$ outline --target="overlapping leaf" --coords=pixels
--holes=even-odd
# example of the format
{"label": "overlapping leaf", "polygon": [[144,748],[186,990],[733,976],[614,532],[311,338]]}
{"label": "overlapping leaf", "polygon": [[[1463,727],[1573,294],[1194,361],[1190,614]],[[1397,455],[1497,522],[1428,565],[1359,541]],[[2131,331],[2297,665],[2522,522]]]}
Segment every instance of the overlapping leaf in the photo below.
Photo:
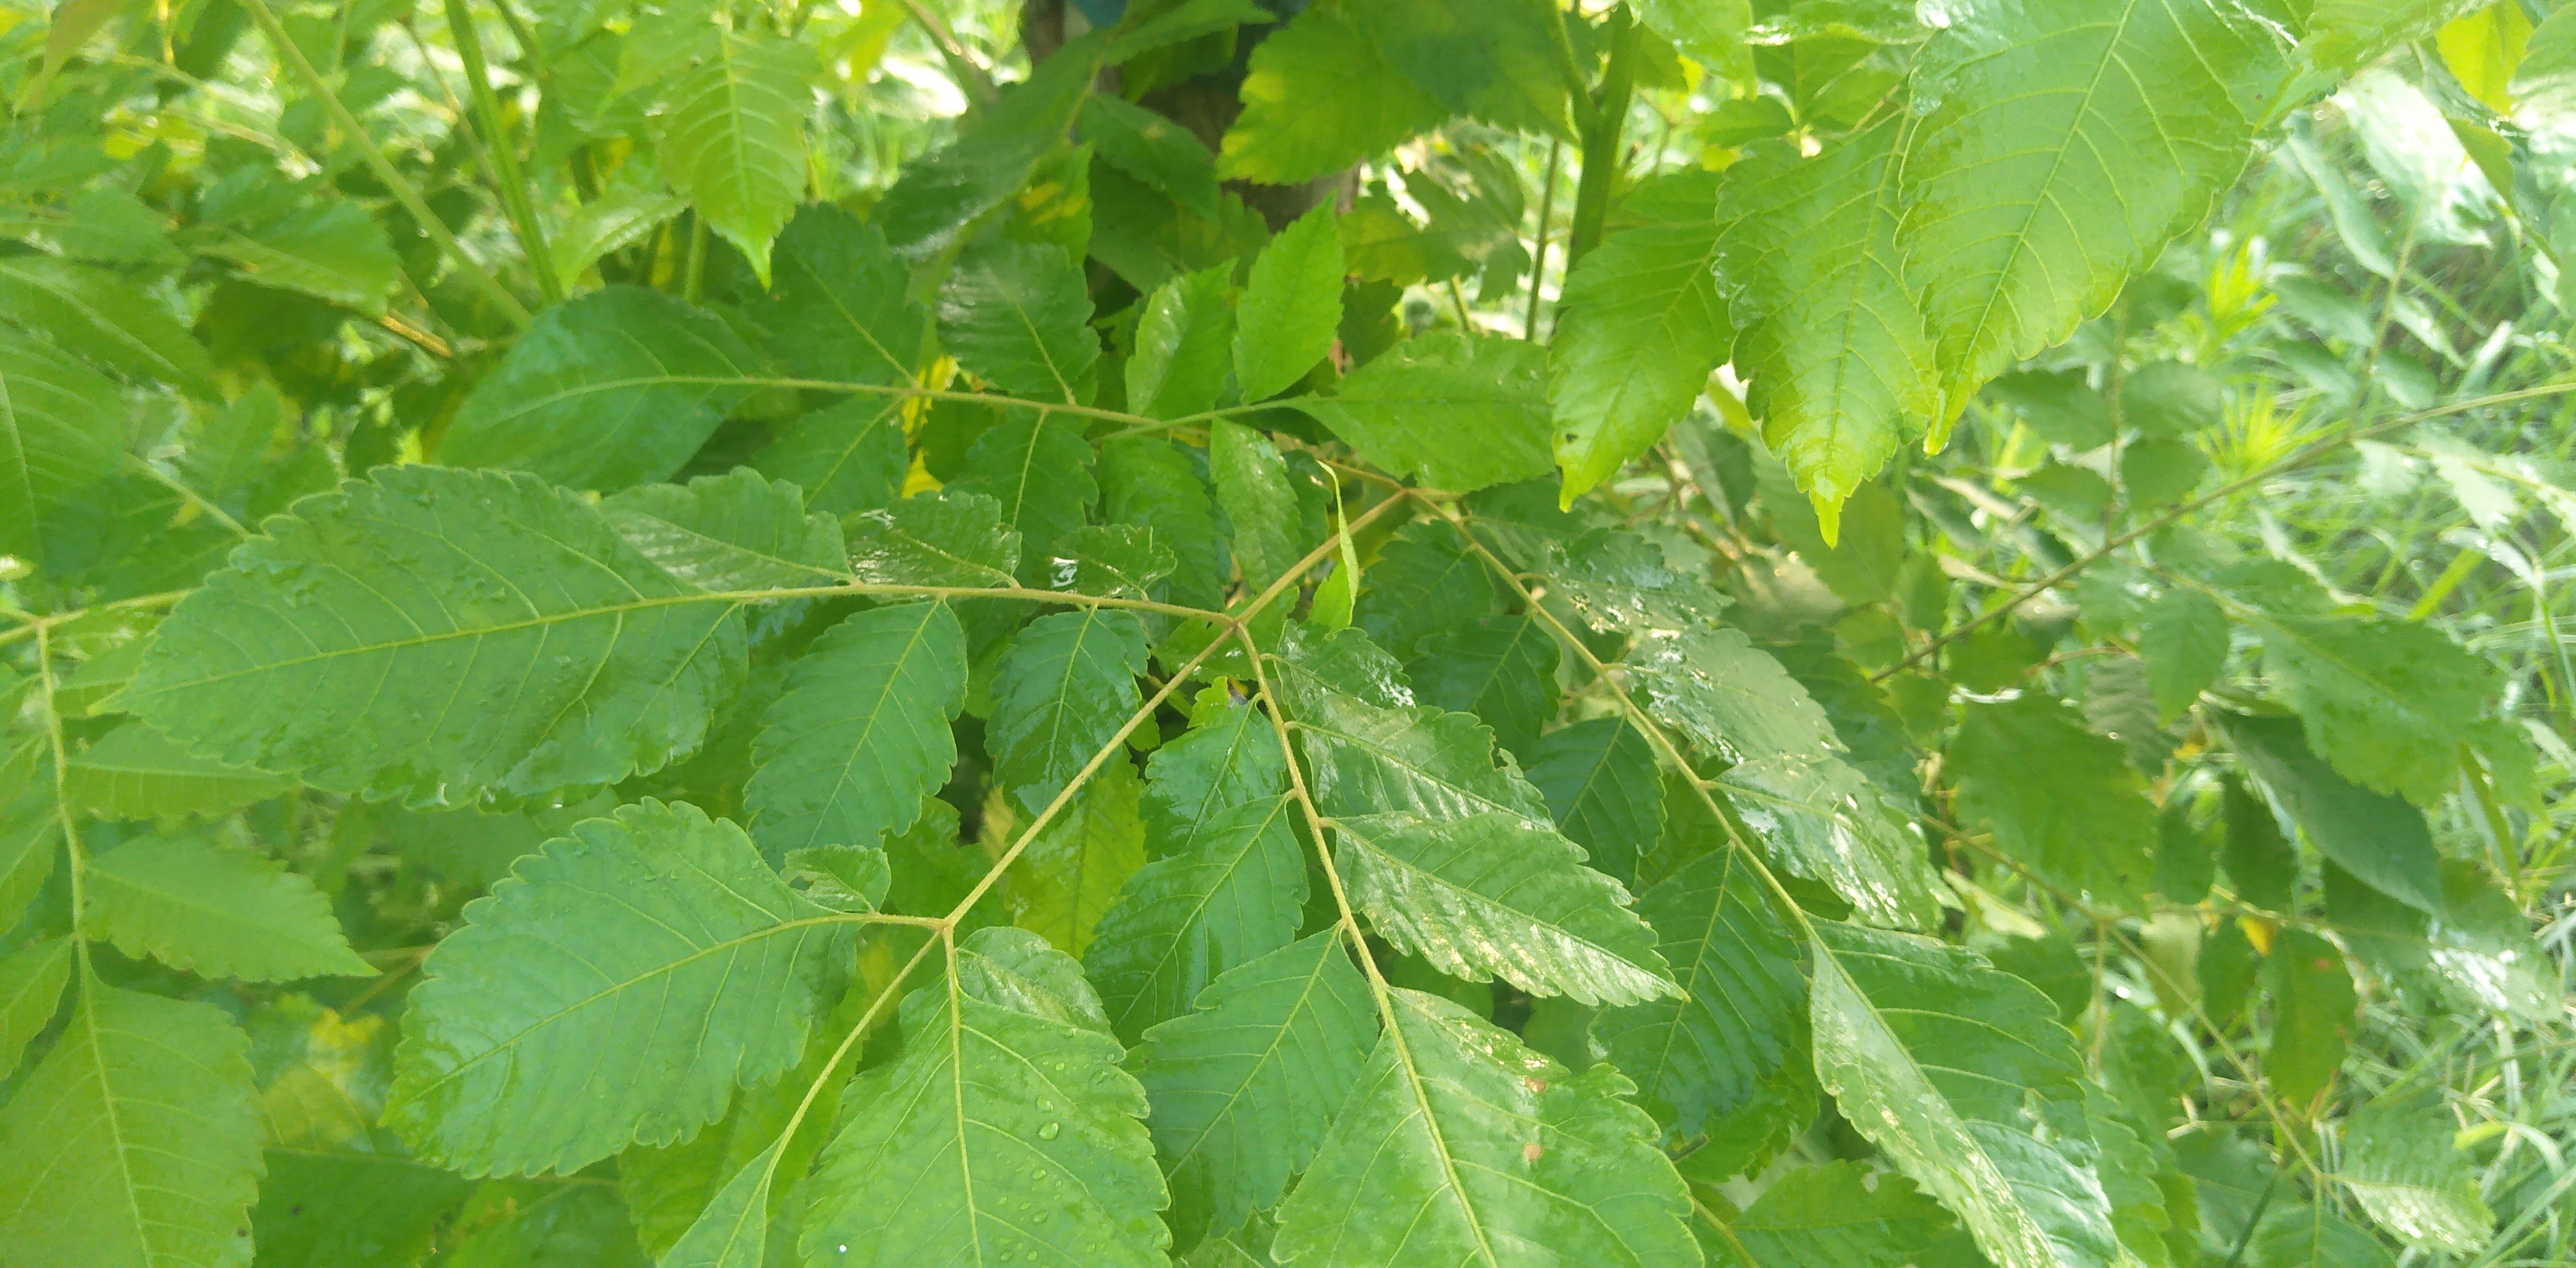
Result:
{"label": "overlapping leaf", "polygon": [[946,782],[957,755],[949,723],[963,705],[967,682],[966,636],[948,604],[935,602],[887,607],[855,614],[827,632],[791,665],[785,689],[769,707],[753,748],[754,774],[743,795],[754,816],[751,828],[765,853],[776,858],[793,849],[833,845],[877,846],[886,835],[907,831],[921,814],[924,800]]}
{"label": "overlapping leaf", "polygon": [[1019,632],[997,667],[993,688],[994,710],[988,733],[996,785],[1031,813],[1043,808],[1112,738],[1142,701],[1135,679],[1144,666],[1146,647],[1142,627],[1132,611],[1089,608],[1041,617]]}

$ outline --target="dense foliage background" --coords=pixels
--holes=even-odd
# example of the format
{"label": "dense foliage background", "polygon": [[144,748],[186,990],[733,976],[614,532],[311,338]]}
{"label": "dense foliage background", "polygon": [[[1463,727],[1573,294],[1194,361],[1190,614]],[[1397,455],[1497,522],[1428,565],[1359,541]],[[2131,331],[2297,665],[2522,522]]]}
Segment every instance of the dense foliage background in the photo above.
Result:
{"label": "dense foliage background", "polygon": [[0,907],[0,1268],[905,1264],[2558,1266],[2576,1261],[2576,1040],[2565,998],[2576,911],[2576,658],[2561,627],[2575,526],[2576,6],[2514,0],[781,0],[0,0]]}

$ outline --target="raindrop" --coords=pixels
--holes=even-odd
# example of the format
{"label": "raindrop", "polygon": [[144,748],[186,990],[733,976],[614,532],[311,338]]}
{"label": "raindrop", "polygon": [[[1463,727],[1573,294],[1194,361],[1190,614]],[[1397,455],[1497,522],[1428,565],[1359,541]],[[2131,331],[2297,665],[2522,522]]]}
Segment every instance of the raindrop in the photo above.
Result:
{"label": "raindrop", "polygon": [[1060,1126],[1057,1122],[1051,1121],[1041,1126],[1037,1134],[1041,1140],[1053,1140],[1057,1138],[1060,1132]]}

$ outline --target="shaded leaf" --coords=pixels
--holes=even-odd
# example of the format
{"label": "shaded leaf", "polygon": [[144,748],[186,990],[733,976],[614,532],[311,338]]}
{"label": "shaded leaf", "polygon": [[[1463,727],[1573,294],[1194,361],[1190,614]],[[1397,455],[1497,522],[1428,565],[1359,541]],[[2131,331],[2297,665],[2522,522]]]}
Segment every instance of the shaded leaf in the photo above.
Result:
{"label": "shaded leaf", "polygon": [[226,848],[186,836],[153,836],[129,842],[83,862],[87,907],[82,914],[83,933],[135,957],[147,956],[205,976],[274,981],[328,975],[372,977],[376,971],[351,950],[325,898],[307,878],[260,854]]}

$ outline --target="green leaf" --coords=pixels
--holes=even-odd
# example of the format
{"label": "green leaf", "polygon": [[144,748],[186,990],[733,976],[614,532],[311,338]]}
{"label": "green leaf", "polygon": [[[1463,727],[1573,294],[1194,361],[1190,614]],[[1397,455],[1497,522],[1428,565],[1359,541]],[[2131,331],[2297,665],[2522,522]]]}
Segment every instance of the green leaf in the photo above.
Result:
{"label": "green leaf", "polygon": [[1549,732],[1532,748],[1527,777],[1540,790],[1560,831],[1586,851],[1592,866],[1633,887],[1638,856],[1664,835],[1664,807],[1654,751],[1643,735],[1621,718],[1596,718]]}
{"label": "green leaf", "polygon": [[1239,92],[1244,107],[1222,139],[1218,166],[1221,177],[1277,185],[1295,184],[1341,170],[1372,157],[1441,122],[1448,112],[1444,105],[1404,76],[1380,53],[1347,3],[1311,4],[1254,46]]}
{"label": "green leaf", "polygon": [[[1132,765],[1121,756],[1113,757],[1075,792],[1068,804],[1041,829],[1010,871],[1005,895],[1014,925],[1041,935],[1054,946],[1077,957],[1086,951],[1103,916],[1113,907],[1125,884],[1144,864],[1144,832],[1139,807],[1141,789]],[[1018,833],[1018,824],[1003,816],[987,813],[987,847],[998,856]],[[1009,829],[1010,836],[1000,836],[995,829]]]}
{"label": "green leaf", "polygon": [[2266,672],[2304,721],[2309,746],[2345,777],[2374,791],[2398,793],[2419,805],[2434,805],[2456,788],[2458,753],[2500,685],[2495,665],[2457,645],[2436,629],[2418,622],[2336,617],[2265,616],[2262,620]]}
{"label": "green leaf", "polygon": [[882,509],[863,512],[847,528],[852,571],[858,581],[874,584],[983,588],[1015,586],[1014,572],[1021,556],[1021,536],[1003,522],[1001,505],[993,498],[969,492],[943,489],[933,493],[901,499]]}
{"label": "green leaf", "polygon": [[387,1256],[397,1264],[428,1255],[439,1228],[476,1186],[472,1182],[399,1155],[278,1148],[265,1150],[266,1173],[250,1218],[261,1268],[329,1268],[374,1262],[369,1256]]}
{"label": "green leaf", "polygon": [[1945,408],[1933,431],[1936,443],[1986,379],[2063,339],[2082,318],[2107,308],[2131,274],[2149,265],[2172,238],[2199,221],[2247,162],[2253,133],[2284,73],[2273,31],[2225,0],[2123,1],[2107,6],[2087,0],[2047,1],[1960,11],[1921,48],[1912,71],[1918,117],[1901,170],[1903,274],[1920,297],[1937,353]]}
{"label": "green leaf", "polygon": [[[2298,728],[2286,718],[2228,718],[2223,731],[2244,767],[2320,851],[2357,878],[2392,897],[2426,912],[2440,913],[2444,907],[2438,855],[2422,812],[2396,797],[2363,789],[2341,778],[2302,743]],[[2231,875],[2235,871],[2231,840]]]}
{"label": "green leaf", "polygon": [[1373,464],[1440,489],[1463,492],[1544,475],[1550,468],[1547,437],[1550,424],[1542,386],[1543,354],[1534,344],[1502,337],[1439,332],[1404,341],[1343,379],[1329,396],[1301,399],[1296,407],[1316,417]]}
{"label": "green leaf", "polygon": [[1343,260],[1338,225],[1329,203],[1315,207],[1272,238],[1254,260],[1238,304],[1232,356],[1239,391],[1246,402],[1267,399],[1294,385],[1331,352],[1342,313]]}
{"label": "green leaf", "polygon": [[2158,837],[2155,806],[2147,799],[2145,780],[2127,763],[2119,742],[2089,733],[2078,716],[2063,703],[2033,690],[2007,703],[1969,705],[1947,763],[1958,788],[1958,813],[1967,827],[1991,832],[1994,848],[2050,886],[2102,908],[2142,909],[2152,875]]}
{"label": "green leaf", "polygon": [[1450,113],[1475,117],[1508,130],[1548,133],[1573,142],[1566,81],[1551,39],[1553,25],[1560,20],[1549,0],[1494,0],[1468,11],[1434,0],[1379,0],[1350,9],[1354,20],[1398,74],[1424,90]]}
{"label": "green leaf", "polygon": [[1742,631],[1699,625],[1670,636],[1646,639],[1630,653],[1627,666],[1632,683],[1642,690],[1646,710],[1708,752],[1736,762],[1775,757],[1827,758],[1841,747],[1824,712],[1775,659],[1756,648]]}
{"label": "green leaf", "polygon": [[1817,1073],[1850,1122],[1920,1187],[1949,1207],[1996,1268],[2085,1268],[2112,1263],[2118,1253],[2107,1197],[2084,1155],[2079,1053],[2048,998],[2018,979],[1989,968],[1973,953],[1913,936],[1822,921],[1813,922],[1812,1013]]}
{"label": "green leaf", "polygon": [[2494,1215],[2479,1197],[2479,1184],[2466,1155],[2453,1145],[2452,1117],[2437,1097],[2420,1093],[2372,1097],[2345,1123],[2340,1178],[2361,1205],[2380,1226],[2409,1245],[2436,1254],[2475,1255],[2494,1233]]}
{"label": "green leaf", "polygon": [[2307,13],[2307,38],[2300,47],[2301,54],[2319,69],[2340,73],[2354,72],[2400,45],[2427,36],[2444,23],[2465,12],[2480,7],[2474,0],[2318,0]]}
{"label": "green leaf", "polygon": [[390,243],[384,226],[361,204],[351,201],[330,201],[296,210],[279,218],[218,237],[201,248],[205,253],[236,263],[251,280],[265,286],[300,292],[376,317],[385,314],[388,294],[404,281],[400,260]]}
{"label": "green leaf", "polygon": [[1175,570],[1178,560],[1153,529],[1130,525],[1094,525],[1074,530],[1051,561],[1050,587],[1075,593],[1147,601],[1162,593],[1161,581]]}
{"label": "green leaf", "polygon": [[1718,0],[1714,3],[1695,3],[1690,0],[1638,0],[1634,12],[1639,22],[1686,54],[1711,65],[1722,65],[1740,58],[1753,22],[1752,5],[1746,0]]}
{"label": "green leaf", "polygon": [[948,145],[909,165],[874,210],[873,219],[899,254],[911,260],[933,255],[955,243],[962,231],[999,207],[1026,184],[1038,162],[1060,146],[1092,84],[1101,51],[1100,41],[1084,37],[1067,43],[1053,55],[1039,60],[1029,77],[1004,93],[996,104],[973,115]]}
{"label": "green leaf", "polygon": [[685,1234],[659,1260],[656,1268],[761,1268],[765,1261],[769,1231],[769,1194],[783,1140],[749,1161],[729,1179]]}
{"label": "green leaf", "polygon": [[963,368],[1009,394],[1049,402],[1087,404],[1101,347],[1088,324],[1093,312],[1080,267],[1057,247],[1000,240],[969,251],[941,295],[937,312],[941,343]]}
{"label": "green leaf", "polygon": [[1146,643],[1142,626],[1132,611],[1090,608],[1040,617],[1018,633],[997,666],[992,690],[994,707],[988,729],[994,784],[1031,813],[1039,811],[1106,745],[1142,701],[1135,679],[1145,666]]}
{"label": "green leaf", "polygon": [[1717,242],[1717,272],[1736,331],[1734,361],[1748,380],[1747,406],[1763,423],[1763,438],[1814,502],[1825,541],[1835,542],[1840,505],[1880,470],[1902,444],[1926,431],[1942,406],[1931,341],[1900,262],[1896,240],[1900,121],[1891,120],[1805,160],[1787,146],[1765,146],[1727,175],[1719,216],[1732,222]]}
{"label": "green leaf", "polygon": [[1326,1136],[1327,1120],[1312,1108],[1339,1103],[1366,1066],[1376,1021],[1366,984],[1347,956],[1338,928],[1325,930],[1231,968],[1197,994],[1198,1010],[1155,1025],[1129,1059],[1129,1068],[1145,1086],[1153,1106],[1150,1126],[1172,1189],[1171,1222],[1176,1244],[1186,1247],[1236,1228],[1253,1212],[1275,1204],[1292,1175],[1305,1170]]}
{"label": "green leaf", "polygon": [[2269,1208],[2251,1234],[2246,1262],[2256,1268],[2392,1268],[2396,1261],[2376,1238],[2337,1217],[2324,1207],[2304,1202]]}
{"label": "green leaf", "polygon": [[2139,623],[2138,648],[2162,721],[2179,719],[2218,678],[2229,651],[2229,626],[2224,609],[2206,595],[2178,587],[2155,600]]}
{"label": "green leaf", "polygon": [[2534,937],[2530,919],[2484,865],[2448,858],[2441,865],[2445,910],[2435,918],[2380,893],[2329,862],[2323,870],[2327,915],[2354,955],[2398,981],[2399,993],[2413,997],[2415,982],[2429,974],[2443,986],[2441,997],[2450,1007],[2536,1021],[2555,1016],[2562,1003],[2562,991]]}
{"label": "green leaf", "polygon": [[1581,865],[1581,850],[1552,829],[1510,814],[1488,813],[1441,821],[1394,813],[1336,817],[1336,859],[1353,903],[1389,943],[1455,977],[1482,983],[1498,976],[1535,995],[1565,995],[1584,1005],[1631,1004],[1682,994],[1655,948],[1655,932],[1628,909],[1629,895],[1616,881]]}
{"label": "green leaf", "polygon": [[577,488],[609,490],[666,478],[678,470],[751,390],[735,380],[760,373],[757,356],[720,318],[653,290],[614,285],[543,311],[467,397],[437,450],[439,460],[452,466],[514,468]]}
{"label": "green leaf", "polygon": [[1074,957],[1053,947],[1044,936],[1033,931],[1004,926],[978,930],[960,945],[958,979],[961,991],[973,998],[1105,1035],[1110,1027],[1096,996]]}
{"label": "green leaf", "polygon": [[8,442],[0,450],[0,551],[42,563],[65,546],[78,544],[65,536],[76,531],[52,521],[64,505],[121,469],[124,411],[115,384],[50,347],[0,327],[0,438]]}
{"label": "green leaf", "polygon": [[812,103],[807,84],[816,71],[812,53],[801,42],[777,36],[728,32],[715,37],[705,58],[672,85],[661,103],[659,154],[667,173],[707,226],[743,251],[764,290],[771,281],[771,244],[802,199],[809,179],[802,128]]}
{"label": "green leaf", "polygon": [[452,1223],[477,1230],[451,1250],[440,1268],[511,1268],[539,1264],[579,1265],[583,1268],[644,1268],[648,1261],[638,1247],[628,1214],[613,1188],[603,1185],[493,1183],[480,1188]]}
{"label": "green leaf", "polygon": [[2295,1107],[2310,1107],[2331,1083],[2343,1060],[2360,1001],[2341,951],[2322,937],[2298,928],[2278,932],[2264,962],[2264,984],[2273,1004],[2270,1043],[2263,1056],[2263,1072],[2280,1095]]}
{"label": "green leaf", "polygon": [[1421,702],[1447,711],[1473,713],[1492,727],[1498,746],[1516,755],[1534,753],[1540,729],[1556,713],[1558,648],[1553,637],[1535,617],[1489,617],[1470,627],[1433,636],[1423,641],[1408,671]]}
{"label": "green leaf", "polygon": [[829,630],[789,667],[785,690],[769,706],[752,747],[753,775],[744,791],[755,839],[769,858],[783,857],[788,850],[833,845],[877,847],[887,835],[904,833],[920,818],[925,800],[946,783],[958,756],[950,724],[964,704],[968,673],[966,636],[949,604],[933,601],[857,612]]}
{"label": "green leaf", "polygon": [[1714,619],[1730,602],[1701,579],[1676,572],[1658,547],[1638,535],[1616,527],[1586,531],[1569,543],[1548,539],[1539,551],[1538,568],[1593,629],[1601,634],[1687,631]]}
{"label": "green leaf", "polygon": [[1427,522],[1406,525],[1381,550],[1355,603],[1354,622],[1377,646],[1401,659],[1417,655],[1423,640],[1448,630],[1467,628],[1497,609],[1496,591],[1486,565],[1463,545],[1459,532],[1447,525]]}
{"label": "green leaf", "polygon": [[711,708],[741,680],[744,640],[740,616],[663,571],[622,541],[598,512],[526,475],[390,466],[272,520],[166,619],[121,703],[198,754],[296,775],[305,783],[342,792],[368,789],[465,800],[487,792],[539,793],[571,785],[606,783],[658,767],[698,746]]}
{"label": "green leaf", "polygon": [[847,580],[846,553],[838,524],[829,515],[810,515],[796,486],[771,481],[750,470],[738,468],[724,476],[699,476],[684,486],[657,484],[628,488],[603,500],[599,508],[623,540],[666,572],[707,592],[724,592],[828,586]]}
{"label": "green leaf", "polygon": [[1748,1209],[1723,1224],[1727,1237],[1703,1240],[1718,1268],[1972,1268],[1984,1261],[1950,1215],[1901,1176],[1873,1174],[1866,1162],[1838,1161],[1783,1172]]}
{"label": "green leaf", "polygon": [[0,1205],[0,1243],[27,1265],[115,1268],[247,1264],[251,1257],[246,1217],[261,1175],[262,1124],[246,1036],[213,1005],[171,1000],[106,986],[84,972],[62,1036],[18,1087],[0,1123]]}
{"label": "green leaf", "polygon": [[797,377],[888,386],[910,384],[920,363],[930,315],[908,296],[909,272],[891,251],[878,225],[862,222],[835,204],[817,203],[800,208],[777,239],[771,303],[761,313],[761,321],[773,331],[769,345],[785,369]]}
{"label": "green leaf", "polygon": [[1537,826],[1549,823],[1544,799],[1506,758],[1497,768],[1488,730],[1471,716],[1432,709],[1379,706],[1293,672],[1271,674],[1311,769],[1311,790],[1320,812],[1335,817],[1405,811],[1432,820],[1460,819],[1497,811]]}
{"label": "green leaf", "polygon": [[[1230,366],[1229,349],[1235,338],[1235,316],[1227,300],[1232,286],[1232,266],[1216,266],[1200,272],[1177,275],[1154,289],[1138,319],[1134,355],[1126,362],[1124,382],[1129,410],[1158,418],[1183,418],[1214,408],[1225,387]],[[1111,445],[1148,439],[1168,445],[1157,438],[1129,438]]]}
{"label": "green leaf", "polygon": [[377,972],[351,950],[326,899],[305,877],[262,855],[183,836],[148,836],[85,860],[83,932],[131,956],[148,956],[204,976],[266,981],[330,975],[372,977]]}
{"label": "green leaf", "polygon": [[1021,539],[1020,572],[1023,583],[1045,587],[1052,572],[1052,563],[1072,534],[1083,526],[1089,508],[1099,495],[1091,470],[1094,455],[1077,428],[1032,415],[1008,420],[984,432],[967,452],[966,471],[952,484],[955,491],[991,497],[999,503],[1004,521],[1016,529]]}
{"label": "green leaf", "polygon": [[1190,729],[1159,747],[1149,759],[1143,805],[1150,851],[1158,858],[1174,856],[1192,848],[1224,811],[1279,794],[1286,788],[1286,760],[1265,715],[1221,686],[1204,689],[1192,704]]}
{"label": "green leaf", "polygon": [[1645,1113],[1619,1100],[1631,1085],[1606,1063],[1576,1075],[1448,1001],[1399,988],[1377,1049],[1335,1118],[1315,1161],[1281,1209],[1274,1258],[1297,1268],[1360,1268],[1373,1265],[1550,1262],[1642,1268],[1687,1268],[1701,1259],[1683,1222],[1689,1208],[1685,1186],[1653,1144],[1656,1129]]}
{"label": "green leaf", "polygon": [[849,925],[790,892],[739,828],[685,805],[647,801],[583,823],[515,866],[511,877],[468,908],[466,925],[438,944],[411,999],[384,1121],[423,1155],[468,1174],[570,1173],[632,1145],[673,1143],[722,1116],[736,1086],[771,1080],[798,1062],[812,1017],[853,942]]}
{"label": "green leaf", "polygon": [[205,349],[155,295],[107,272],[44,256],[22,255],[0,260],[0,307],[17,323],[47,334],[56,345],[133,379],[163,382],[190,396],[211,400],[221,396],[213,364]]}
{"label": "green leaf", "polygon": [[1304,555],[1298,544],[1299,508],[1281,454],[1269,438],[1242,424],[1220,419],[1210,425],[1209,465],[1216,500],[1231,525],[1233,552],[1248,591],[1256,594],[1296,564]]}
{"label": "green leaf", "polygon": [[1143,1118],[1148,1108],[1144,1091],[1118,1065],[1121,1048],[1107,1035],[934,983],[907,996],[899,1012],[906,1044],[896,1060],[863,1073],[844,1099],[847,1114],[809,1183],[801,1251],[807,1264],[878,1268],[924,1263],[1029,1262],[1072,1268],[1163,1268],[1169,1234],[1156,1214],[1168,1200]]}
{"label": "green leaf", "polygon": [[15,1072],[27,1045],[48,1025],[58,1010],[74,957],[74,941],[69,937],[57,937],[23,946],[0,959],[0,1078]]}
{"label": "green leaf", "polygon": [[1100,158],[1209,222],[1219,219],[1219,190],[1213,155],[1190,131],[1172,120],[1117,96],[1095,93],[1083,99],[1079,122],[1080,139],[1092,145]]}
{"label": "green leaf", "polygon": [[1097,985],[1116,1033],[1129,1040],[1158,1023],[1186,1015],[1195,999],[1217,977],[1288,944],[1294,938],[1308,893],[1305,860],[1290,821],[1290,802],[1275,795],[1218,810],[1189,823],[1186,847],[1153,860],[1128,877],[1113,906],[1102,916],[1084,953],[1086,975]]}
{"label": "green leaf", "polygon": [[71,758],[65,769],[64,796],[73,809],[107,819],[142,819],[169,816],[224,814],[275,796],[292,786],[289,782],[251,768],[227,764],[194,755],[162,733],[139,722],[127,722]]}
{"label": "green leaf", "polygon": [[559,286],[566,292],[577,290],[584,275],[603,257],[644,241],[657,229],[687,208],[687,201],[662,189],[658,180],[650,185],[630,185],[620,181],[558,223],[550,233],[550,262]]}
{"label": "green leaf", "polygon": [[1212,610],[1222,605],[1226,578],[1221,539],[1217,530],[1212,493],[1181,449],[1160,436],[1139,435],[1111,439],[1100,446],[1096,476],[1101,492],[1102,517],[1107,523],[1136,525],[1152,529],[1157,540],[1172,551],[1177,565],[1171,581],[1170,602]]}
{"label": "green leaf", "polygon": [[1593,1034],[1619,1068],[1640,1082],[1639,1101],[1678,1139],[1688,1139],[1749,1103],[1791,1063],[1809,1062],[1804,986],[1797,945],[1783,914],[1739,851],[1722,850],[1695,858],[1641,896],[1636,910],[1659,935],[1659,949],[1684,993],[1679,997],[1606,1010],[1594,1021]]}
{"label": "green leaf", "polygon": [[1713,271],[1720,225],[1712,212],[1718,183],[1712,175],[1668,177],[1640,191],[1637,201],[1656,218],[1609,235],[1579,261],[1566,281],[1549,353],[1548,394],[1554,423],[1553,458],[1565,474],[1563,504],[1600,483],[1655,444],[1704,392],[1709,374],[1728,356],[1730,320]]}

